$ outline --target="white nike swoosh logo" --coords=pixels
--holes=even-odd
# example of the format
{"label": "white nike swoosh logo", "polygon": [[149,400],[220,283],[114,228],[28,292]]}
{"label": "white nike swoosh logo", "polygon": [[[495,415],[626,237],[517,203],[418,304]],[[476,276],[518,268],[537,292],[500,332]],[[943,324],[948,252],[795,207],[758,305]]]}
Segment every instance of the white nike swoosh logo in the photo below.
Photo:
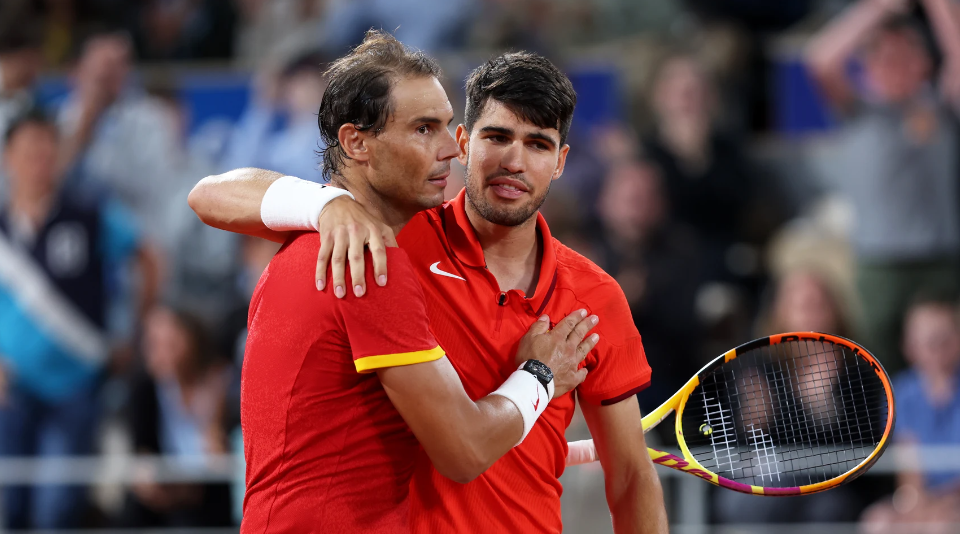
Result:
{"label": "white nike swoosh logo", "polygon": [[430,266],[430,271],[435,274],[443,276],[457,279],[465,281],[465,279],[459,276],[440,270],[438,266],[439,266],[440,262],[438,261]]}

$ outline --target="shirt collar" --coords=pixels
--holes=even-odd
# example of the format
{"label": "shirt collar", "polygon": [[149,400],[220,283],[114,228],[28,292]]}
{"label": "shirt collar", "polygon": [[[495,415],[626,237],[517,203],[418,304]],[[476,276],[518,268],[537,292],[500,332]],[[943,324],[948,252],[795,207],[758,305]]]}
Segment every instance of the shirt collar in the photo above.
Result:
{"label": "shirt collar", "polygon": [[[470,222],[466,212],[466,198],[464,188],[455,198],[443,206],[442,212],[444,229],[452,251],[461,263],[477,268],[485,268],[486,264],[483,251],[475,230]],[[536,315],[541,314],[553,292],[557,279],[557,259],[556,246],[544,217],[538,211],[536,225],[543,242],[543,254],[539,276],[534,296],[524,299]]]}

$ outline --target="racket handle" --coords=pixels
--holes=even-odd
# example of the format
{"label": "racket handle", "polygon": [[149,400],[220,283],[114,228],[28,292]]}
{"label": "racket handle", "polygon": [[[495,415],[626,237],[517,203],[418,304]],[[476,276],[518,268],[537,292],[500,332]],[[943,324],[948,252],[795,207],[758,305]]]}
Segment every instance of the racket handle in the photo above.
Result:
{"label": "racket handle", "polygon": [[589,440],[584,440],[568,443],[568,452],[566,460],[566,466],[571,466],[594,462],[598,460],[597,453],[593,439]]}

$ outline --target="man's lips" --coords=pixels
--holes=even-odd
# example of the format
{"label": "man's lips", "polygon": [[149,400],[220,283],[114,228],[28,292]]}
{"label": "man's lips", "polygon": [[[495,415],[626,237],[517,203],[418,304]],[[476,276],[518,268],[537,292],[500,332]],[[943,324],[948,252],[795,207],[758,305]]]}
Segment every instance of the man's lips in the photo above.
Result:
{"label": "man's lips", "polygon": [[519,198],[529,191],[525,184],[521,181],[505,177],[500,177],[492,180],[488,184],[496,195],[502,198],[509,199],[515,199]]}
{"label": "man's lips", "polygon": [[450,174],[449,170],[442,174],[434,177],[428,178],[429,182],[441,188],[446,187],[447,179]]}

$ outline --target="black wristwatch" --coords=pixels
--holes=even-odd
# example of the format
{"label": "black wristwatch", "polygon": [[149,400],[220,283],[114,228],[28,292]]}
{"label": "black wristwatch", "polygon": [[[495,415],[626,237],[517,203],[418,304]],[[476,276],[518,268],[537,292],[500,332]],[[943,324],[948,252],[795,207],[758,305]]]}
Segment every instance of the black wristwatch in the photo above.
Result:
{"label": "black wristwatch", "polygon": [[521,369],[530,373],[533,374],[548,392],[550,391],[549,384],[553,381],[554,377],[551,369],[543,363],[534,359],[530,359],[525,362]]}

